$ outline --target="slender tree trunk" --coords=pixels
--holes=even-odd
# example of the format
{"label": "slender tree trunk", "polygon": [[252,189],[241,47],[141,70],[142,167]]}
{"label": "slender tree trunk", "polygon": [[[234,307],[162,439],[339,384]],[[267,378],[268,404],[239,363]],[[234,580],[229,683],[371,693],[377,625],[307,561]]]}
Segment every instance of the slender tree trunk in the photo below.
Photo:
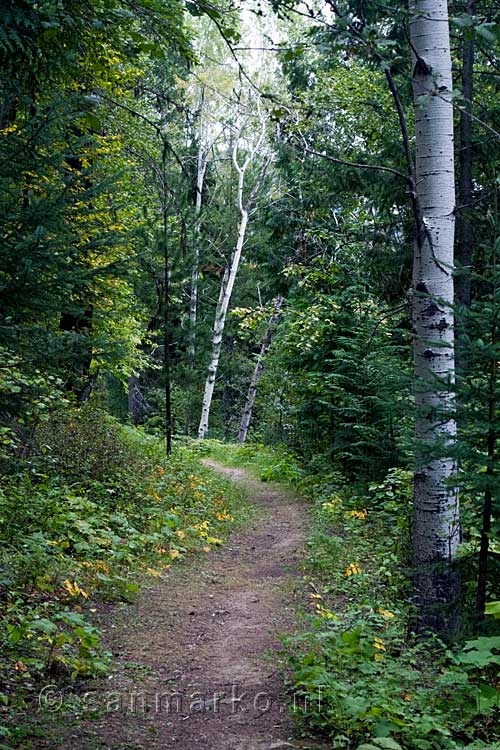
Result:
{"label": "slender tree trunk", "polygon": [[162,178],[163,182],[162,189],[162,218],[163,222],[162,229],[162,239],[164,258],[164,298],[163,302],[164,346],[164,356],[163,365],[165,397],[165,444],[167,457],[172,453],[172,422],[171,399],[171,368],[170,364],[171,348],[170,309],[170,263],[168,241],[167,222],[168,200],[166,166],[167,151],[168,145],[164,141],[162,152]]}
{"label": "slender tree trunk", "polygon": [[[496,396],[497,362],[493,361],[491,365],[491,370],[489,380],[489,413],[488,417],[489,423],[487,441],[487,467],[486,472],[488,484],[484,494],[484,498],[478,572],[476,602],[476,612],[479,620],[483,619],[485,610],[487,587],[488,563],[492,510],[492,491],[491,486],[495,479],[494,465],[496,450],[496,436],[494,423],[496,416]],[[493,333],[496,339],[496,325]]]}
{"label": "slender tree trunk", "polygon": [[218,367],[227,312],[239,266],[248,220],[248,211],[243,209],[241,213],[237,243],[231,259],[229,270],[225,275],[222,285],[214,323],[212,342],[212,352],[205,387],[200,424],[198,434],[198,438],[205,438],[208,430],[209,415]]}
{"label": "slender tree trunk", "polygon": [[[474,36],[469,39],[464,39],[462,55],[462,91],[464,98],[464,104],[460,116],[459,178],[458,183],[458,201],[460,209],[457,216],[457,228],[456,259],[458,263],[460,272],[456,284],[456,300],[464,305],[469,306],[471,294],[471,282],[470,275],[472,260],[473,231],[470,216],[473,191],[473,178],[472,174],[473,160],[473,149],[472,138],[473,134],[472,121],[473,81],[474,63]],[[466,0],[466,14],[473,16],[475,11],[475,0]]]}
{"label": "slender tree trunk", "polygon": [[77,337],[75,343],[75,349],[72,353],[72,360],[70,364],[70,370],[65,384],[66,389],[76,395],[78,402],[86,402],[90,397],[94,384],[94,379],[91,374],[92,360],[92,346],[91,342],[93,325],[93,308],[84,298],[86,290],[84,287],[81,295],[82,305],[86,307],[80,315],[66,312],[61,315],[59,326],[60,331],[75,334]]}
{"label": "slender tree trunk", "polygon": [[209,417],[221,350],[222,340],[227,312],[239,266],[248,223],[249,213],[263,181],[271,160],[270,156],[265,163],[258,179],[245,204],[243,194],[246,171],[258,152],[265,134],[265,120],[261,117],[261,131],[253,148],[241,166],[238,162],[238,150],[244,125],[241,126],[232,148],[232,162],[238,175],[237,202],[240,216],[237,241],[235,249],[231,257],[230,267],[226,270],[220,291],[214,324],[212,339],[212,350],[205,387],[198,433],[200,439],[205,438],[208,432]]}
{"label": "slender tree trunk", "polygon": [[283,303],[283,297],[279,296],[275,302],[274,311],[269,321],[267,329],[263,339],[260,351],[249,387],[246,401],[241,420],[238,435],[238,443],[243,444],[246,440],[251,420],[258,385],[264,369],[264,360],[266,355],[269,350],[280,314],[280,309]]}
{"label": "slender tree trunk", "polygon": [[199,145],[197,161],[196,193],[195,202],[194,244],[193,251],[190,298],[190,319],[188,353],[191,365],[194,365],[196,344],[196,332],[198,293],[199,267],[200,255],[201,213],[204,181],[208,160],[208,155],[204,149],[203,136],[203,118],[204,96],[204,87],[200,97],[200,112]]}
{"label": "slender tree trunk", "polygon": [[142,397],[139,386],[139,377],[134,374],[129,377],[128,384],[128,412],[132,419],[134,425],[140,424],[141,422],[143,410],[142,405]]}
{"label": "slender tree trunk", "polygon": [[195,212],[194,241],[191,279],[190,302],[190,317],[189,340],[188,352],[191,363],[194,363],[195,358],[198,293],[199,267],[200,257],[200,242],[201,226],[200,219],[202,196],[203,184],[207,163],[206,159],[202,158],[201,163],[199,155],[198,164]]}
{"label": "slender tree trunk", "polygon": [[452,84],[448,9],[446,0],[410,0],[410,34],[412,53],[416,141],[416,185],[419,214],[413,276],[414,295],[413,308],[416,417],[416,436],[413,534],[415,603],[417,607],[417,625],[420,629],[429,627],[437,631],[445,629],[450,624],[445,609],[456,598],[456,585],[452,564],[459,540],[458,494],[452,482],[456,471],[453,453],[456,436],[453,389],[454,379],[454,303],[453,263],[455,208],[453,112],[451,98]]}
{"label": "slender tree trunk", "polygon": [[[488,388],[488,422],[487,445],[487,460],[486,469],[487,483],[484,496],[480,548],[479,554],[476,602],[476,614],[479,621],[484,618],[486,601],[491,523],[493,508],[492,488],[497,480],[495,466],[497,437],[498,401],[497,391],[498,361],[494,356],[490,362]],[[493,296],[494,300],[498,298],[497,281],[497,269],[496,246],[497,239],[495,236],[493,256],[493,277],[494,283]],[[498,345],[498,316],[494,315],[491,333],[491,346],[494,353]]]}

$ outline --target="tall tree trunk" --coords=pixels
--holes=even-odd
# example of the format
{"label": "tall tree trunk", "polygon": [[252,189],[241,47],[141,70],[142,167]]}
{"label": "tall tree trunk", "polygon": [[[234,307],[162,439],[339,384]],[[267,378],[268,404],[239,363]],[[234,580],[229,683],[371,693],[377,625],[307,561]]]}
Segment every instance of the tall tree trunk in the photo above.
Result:
{"label": "tall tree trunk", "polygon": [[74,394],[79,402],[85,402],[89,400],[94,384],[94,379],[91,374],[92,354],[93,306],[83,299],[86,291],[85,286],[82,292],[82,304],[85,308],[82,313],[63,312],[60,317],[59,328],[61,332],[75,334],[74,347],[70,347],[72,359],[69,364],[69,371],[65,385],[66,389]]}
{"label": "tall tree trunk", "polygon": [[212,350],[205,387],[198,433],[200,439],[205,438],[208,432],[209,416],[220,356],[222,340],[227,312],[239,266],[248,223],[249,212],[257,195],[271,161],[271,156],[265,162],[258,179],[245,204],[243,193],[246,171],[258,152],[265,133],[265,120],[261,117],[261,131],[253,148],[241,166],[238,161],[238,151],[244,126],[240,127],[239,132],[233,144],[232,161],[238,175],[237,203],[240,216],[237,241],[229,267],[226,271],[221,286],[214,324],[212,339]]}
{"label": "tall tree trunk", "polygon": [[[486,601],[491,525],[493,509],[493,494],[492,489],[497,481],[495,464],[497,456],[497,436],[498,402],[497,386],[498,370],[498,360],[494,354],[489,363],[488,386],[488,421],[486,474],[487,480],[484,494],[481,535],[478,568],[476,603],[476,615],[479,622],[484,618]],[[493,261],[492,265],[493,277],[493,301],[498,299],[497,243],[498,237],[494,237],[493,247]],[[493,318],[490,341],[492,352],[496,352],[498,345],[498,316],[496,313]],[[498,226],[498,208],[495,204],[495,226]]]}
{"label": "tall tree trunk", "polygon": [[208,430],[209,415],[218,367],[227,312],[239,266],[248,220],[248,211],[244,208],[241,212],[237,243],[231,259],[230,267],[226,272],[221,286],[220,295],[215,317],[212,340],[212,352],[205,387],[200,423],[198,433],[198,438],[205,438]]}
{"label": "tall tree trunk", "polygon": [[412,53],[416,141],[416,186],[419,217],[415,249],[413,279],[414,292],[413,305],[416,429],[413,536],[415,601],[417,608],[417,624],[419,628],[445,629],[449,623],[446,609],[457,595],[452,565],[459,540],[459,511],[458,494],[452,483],[456,470],[453,452],[456,436],[453,387],[454,381],[454,301],[453,262],[455,210],[453,109],[451,100],[452,82],[448,9],[446,0],[410,0],[410,34]]}
{"label": "tall tree trunk", "polygon": [[138,425],[141,423],[143,414],[143,400],[139,385],[139,377],[133,373],[128,380],[128,412],[132,419],[134,425]]}
{"label": "tall tree trunk", "polygon": [[[496,434],[495,427],[497,400],[496,388],[497,378],[497,361],[493,360],[490,367],[488,403],[488,418],[489,422],[487,440],[487,466],[486,470],[487,484],[484,496],[478,570],[476,602],[476,613],[479,620],[483,619],[485,610],[487,587],[488,567],[489,547],[493,506],[492,486],[495,481]],[[495,323],[492,339],[496,341],[496,325]]]}
{"label": "tall tree trunk", "polygon": [[201,219],[201,213],[204,181],[208,160],[208,154],[204,147],[203,117],[204,97],[204,86],[200,96],[200,111],[199,144],[197,162],[195,209],[194,240],[191,279],[190,302],[190,316],[188,353],[191,364],[193,365],[195,359],[198,292],[200,249]]}
{"label": "tall tree trunk", "polygon": [[164,349],[163,365],[165,400],[165,444],[167,457],[172,453],[172,436],[173,430],[171,404],[171,340],[170,317],[170,264],[167,223],[168,217],[168,196],[166,166],[168,144],[164,140],[162,151],[162,221],[162,239],[164,259],[164,297],[163,301]]}
{"label": "tall tree trunk", "polygon": [[280,309],[283,303],[283,297],[279,295],[275,302],[274,311],[269,321],[262,343],[260,351],[249,387],[246,401],[241,420],[238,435],[238,443],[243,444],[246,440],[251,420],[258,385],[264,369],[264,360],[266,355],[269,350],[280,314]]}
{"label": "tall tree trunk", "polygon": [[[464,38],[462,54],[462,91],[464,98],[464,104],[460,116],[460,129],[458,200],[460,210],[457,217],[457,231],[456,254],[460,272],[456,284],[456,300],[469,307],[471,294],[471,282],[470,275],[472,260],[473,231],[470,219],[471,205],[473,193],[473,178],[472,174],[473,160],[473,151],[472,138],[473,134],[472,121],[473,82],[474,62],[474,36],[470,38]],[[467,0],[465,9],[467,14],[473,17],[475,9],[475,0]]]}

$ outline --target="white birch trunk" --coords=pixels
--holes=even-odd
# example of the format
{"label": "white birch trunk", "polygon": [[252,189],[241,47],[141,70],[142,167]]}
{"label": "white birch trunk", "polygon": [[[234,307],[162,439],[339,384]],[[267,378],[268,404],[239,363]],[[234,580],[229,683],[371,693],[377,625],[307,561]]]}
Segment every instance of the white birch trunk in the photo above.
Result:
{"label": "white birch trunk", "polygon": [[279,317],[280,313],[280,309],[283,303],[283,297],[279,296],[276,300],[273,314],[270,318],[266,332],[263,339],[260,351],[249,387],[246,401],[241,420],[237,439],[239,444],[243,444],[246,440],[249,427],[251,422],[258,384],[262,375],[264,368],[264,360],[266,355],[269,350]]}
{"label": "white birch trunk", "polygon": [[414,491],[413,539],[417,617],[421,625],[439,628],[444,626],[442,606],[453,599],[451,565],[459,541],[458,494],[452,483],[456,468],[452,456],[456,433],[453,392],[454,374],[453,259],[455,206],[453,109],[451,100],[452,82],[447,0],[410,0],[410,33],[412,53],[416,141],[416,190],[419,216],[414,260],[413,287],[414,362],[416,387],[416,457]]}
{"label": "white birch trunk", "polygon": [[239,266],[248,220],[248,212],[243,210],[240,220],[237,244],[231,260],[230,268],[221,286],[221,290],[214,323],[212,342],[212,350],[205,387],[198,437],[202,438],[206,437],[208,430],[209,416],[222,345],[222,340],[227,312]]}
{"label": "white birch trunk", "polygon": [[238,150],[244,125],[241,126],[233,146],[232,158],[238,177],[237,201],[240,217],[236,247],[232,255],[229,270],[225,273],[220,292],[215,318],[212,337],[212,348],[202,405],[202,409],[198,433],[200,439],[205,438],[208,432],[210,410],[217,373],[227,312],[239,266],[247,228],[249,212],[263,180],[271,159],[269,158],[263,168],[259,178],[246,203],[244,203],[243,192],[246,171],[256,155],[264,138],[265,130],[265,120],[261,118],[261,132],[254,147],[241,166],[238,161]]}

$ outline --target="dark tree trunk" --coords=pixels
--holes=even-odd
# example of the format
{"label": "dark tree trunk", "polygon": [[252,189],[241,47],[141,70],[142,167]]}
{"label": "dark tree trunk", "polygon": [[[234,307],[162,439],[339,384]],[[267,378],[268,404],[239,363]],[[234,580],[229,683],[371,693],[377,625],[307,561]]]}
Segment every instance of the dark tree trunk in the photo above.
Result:
{"label": "dark tree trunk", "polygon": [[70,369],[66,382],[66,389],[74,393],[80,402],[84,402],[89,399],[94,383],[91,375],[92,355],[91,334],[92,336],[93,312],[92,306],[88,305],[82,312],[77,314],[68,312],[61,313],[59,327],[62,332],[77,334],[76,349],[73,353]]}
{"label": "dark tree trunk", "polygon": [[[496,436],[495,421],[497,417],[497,397],[496,390],[498,367],[497,361],[493,360],[490,364],[488,402],[488,424],[487,447],[487,466],[486,470],[487,482],[484,498],[479,559],[476,602],[476,610],[478,621],[482,620],[484,616],[487,590],[488,562],[492,512],[492,486],[495,481]],[[492,344],[494,348],[497,343],[497,326],[494,322],[492,333]]]}
{"label": "dark tree trunk", "polygon": [[[474,54],[475,43],[473,38],[464,39],[462,54],[462,92],[465,100],[460,117],[459,132],[460,136],[459,159],[458,198],[456,252],[456,262],[459,268],[459,273],[456,284],[456,301],[468,307],[471,299],[471,280],[470,276],[472,261],[473,230],[470,217],[473,194],[473,178],[472,174],[473,162],[473,139],[472,117]],[[465,10],[468,15],[473,15],[475,8],[475,0],[467,0]]]}

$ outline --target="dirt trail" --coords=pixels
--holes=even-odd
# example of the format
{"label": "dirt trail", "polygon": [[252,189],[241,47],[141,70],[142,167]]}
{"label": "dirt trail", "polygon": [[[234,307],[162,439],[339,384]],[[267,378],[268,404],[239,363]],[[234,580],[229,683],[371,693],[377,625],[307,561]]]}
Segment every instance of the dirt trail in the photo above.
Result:
{"label": "dirt trail", "polygon": [[303,549],[307,520],[306,508],[284,491],[251,478],[243,470],[227,468],[207,460],[207,465],[241,484],[258,510],[254,519],[236,531],[220,550],[172,571],[167,578],[144,593],[136,604],[125,609],[122,622],[116,617],[114,629],[108,628],[107,637],[117,661],[113,675],[104,688],[86,697],[86,706],[98,709],[99,717],[67,735],[64,742],[65,750],[96,750],[103,747],[118,750],[190,750],[198,747],[204,750],[276,750],[290,746],[292,730],[279,670],[278,635],[294,626],[294,579]]}

